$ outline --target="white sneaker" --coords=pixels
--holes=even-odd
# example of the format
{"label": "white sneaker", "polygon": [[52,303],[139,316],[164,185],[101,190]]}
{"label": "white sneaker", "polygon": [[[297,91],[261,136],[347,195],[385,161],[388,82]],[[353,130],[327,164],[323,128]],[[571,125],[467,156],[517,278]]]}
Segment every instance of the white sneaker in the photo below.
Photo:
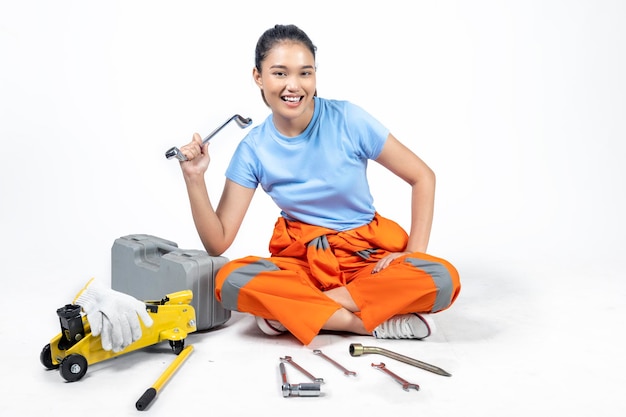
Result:
{"label": "white sneaker", "polygon": [[412,314],[397,315],[382,323],[373,330],[373,336],[379,339],[423,339],[431,335],[435,329],[434,321],[429,316],[416,313],[410,313]]}
{"label": "white sneaker", "polygon": [[267,319],[257,316],[255,316],[256,323],[260,330],[264,333],[271,336],[277,336],[286,332],[287,330],[281,323],[275,320],[271,320]]}

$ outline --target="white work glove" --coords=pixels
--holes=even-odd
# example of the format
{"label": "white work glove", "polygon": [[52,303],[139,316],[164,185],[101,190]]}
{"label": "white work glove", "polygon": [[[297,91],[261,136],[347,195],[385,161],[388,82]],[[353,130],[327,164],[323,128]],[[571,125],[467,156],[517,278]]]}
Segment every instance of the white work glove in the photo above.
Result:
{"label": "white work glove", "polygon": [[101,335],[101,341],[103,349],[119,352],[135,341],[141,338],[142,332],[139,317],[147,328],[153,325],[153,321],[146,309],[145,303],[127,294],[116,291],[101,284],[92,278],[75,298],[74,304],[82,307],[91,328],[91,332],[93,336]]}

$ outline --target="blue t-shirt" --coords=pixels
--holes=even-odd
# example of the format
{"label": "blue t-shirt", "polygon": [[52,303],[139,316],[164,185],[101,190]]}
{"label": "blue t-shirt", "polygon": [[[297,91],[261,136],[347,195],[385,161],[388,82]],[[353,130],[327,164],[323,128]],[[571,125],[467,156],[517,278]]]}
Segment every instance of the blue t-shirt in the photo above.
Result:
{"label": "blue t-shirt", "polygon": [[347,101],[332,100],[315,97],[314,113],[311,121],[303,133],[295,137],[287,137],[278,132],[273,123],[272,115],[268,116],[264,122],[251,130],[238,146],[226,171],[227,178],[245,187],[255,189],[259,184],[280,208],[282,216],[289,220],[295,220],[340,231],[348,230],[367,224],[373,219],[375,212],[366,173],[368,159],[377,159],[390,131],[361,108]]}

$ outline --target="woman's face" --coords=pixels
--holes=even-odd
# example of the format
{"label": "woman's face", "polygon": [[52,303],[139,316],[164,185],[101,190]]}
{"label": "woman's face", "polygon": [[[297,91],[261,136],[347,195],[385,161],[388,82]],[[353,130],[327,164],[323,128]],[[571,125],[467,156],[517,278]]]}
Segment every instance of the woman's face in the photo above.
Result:
{"label": "woman's face", "polygon": [[[275,123],[278,129],[282,125],[295,127],[303,124],[302,131],[307,126],[312,117],[314,107],[313,100],[316,90],[316,82],[315,63],[313,54],[302,44],[288,41],[277,44],[272,48],[262,63],[261,73],[255,67],[253,74],[256,83],[262,90],[266,101],[273,113]],[[302,133],[290,131],[281,133],[292,135]]]}

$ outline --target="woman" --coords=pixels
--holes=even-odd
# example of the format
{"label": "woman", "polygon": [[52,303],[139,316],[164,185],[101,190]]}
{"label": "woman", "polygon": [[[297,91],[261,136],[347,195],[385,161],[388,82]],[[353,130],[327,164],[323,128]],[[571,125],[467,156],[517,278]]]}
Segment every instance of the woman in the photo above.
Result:
{"label": "woman", "polygon": [[[208,149],[197,132],[189,144],[180,149],[189,160],[181,163],[196,229],[207,252],[214,256],[222,254],[233,242],[258,185],[270,196],[281,210],[270,243],[271,258],[251,256],[231,261],[221,268],[216,277],[216,296],[226,309],[254,314],[261,330],[270,335],[289,331],[305,346],[322,330],[346,332],[383,338],[421,339],[432,334],[432,321],[425,315],[447,309],[458,296],[460,285],[457,270],[447,261],[426,254],[433,217],[435,175],[422,160],[402,144],[380,123],[360,108],[346,101],[330,100],[317,97],[315,47],[307,35],[295,25],[275,25],[259,38],[256,48],[253,78],[272,113],[262,124],[253,128],[238,146],[227,169],[225,187],[215,210],[208,195],[204,177],[210,161]],[[369,159],[375,160],[411,186],[411,227],[408,235],[398,224],[380,215],[374,208],[365,170]]]}

